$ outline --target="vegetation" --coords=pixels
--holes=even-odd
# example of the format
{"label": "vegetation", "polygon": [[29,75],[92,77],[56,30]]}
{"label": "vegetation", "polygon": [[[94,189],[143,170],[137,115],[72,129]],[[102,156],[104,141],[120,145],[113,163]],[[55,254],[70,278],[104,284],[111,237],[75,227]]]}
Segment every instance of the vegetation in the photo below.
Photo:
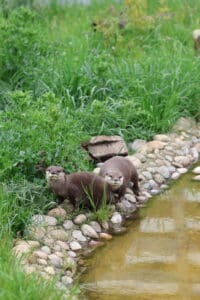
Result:
{"label": "vegetation", "polygon": [[[121,3],[113,1],[92,1],[92,5],[86,7],[78,5],[58,6],[54,2],[48,7],[40,7],[32,1],[15,0],[9,1],[1,0],[0,23],[0,143],[0,200],[1,238],[9,240],[14,236],[21,234],[31,214],[38,212],[44,212],[54,204],[54,197],[48,192],[44,178],[44,167],[53,164],[60,164],[69,171],[90,170],[92,167],[85,152],[80,146],[81,142],[95,135],[103,134],[110,135],[120,135],[128,142],[138,138],[150,139],[155,133],[168,131],[180,116],[189,116],[200,119],[200,59],[194,52],[191,32],[199,26],[200,4],[197,0],[162,0],[158,1],[138,0],[125,0]],[[16,267],[13,273],[13,263],[8,256],[10,244],[5,242],[0,246],[1,258],[0,262],[1,274],[1,299],[13,299],[17,297],[21,299],[30,299],[29,294],[16,288],[18,286],[34,286],[32,279],[26,279]],[[34,299],[51,298],[47,289],[39,295],[40,290],[35,288]],[[13,281],[15,285],[11,288]]]}

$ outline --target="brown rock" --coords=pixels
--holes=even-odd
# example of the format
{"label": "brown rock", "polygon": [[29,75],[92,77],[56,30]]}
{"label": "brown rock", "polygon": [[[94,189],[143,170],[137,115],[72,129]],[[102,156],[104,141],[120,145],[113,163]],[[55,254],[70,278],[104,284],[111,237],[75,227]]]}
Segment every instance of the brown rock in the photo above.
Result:
{"label": "brown rock", "polygon": [[124,156],[128,154],[128,149],[123,139],[119,136],[95,136],[97,137],[92,137],[89,142],[82,143],[82,147],[88,151],[90,156],[94,159],[103,160],[116,155],[122,155]]}
{"label": "brown rock", "polygon": [[66,211],[62,208],[61,207],[57,207],[57,208],[52,209],[48,212],[48,216],[54,217],[56,218],[60,218],[64,220],[67,216],[67,215]]}

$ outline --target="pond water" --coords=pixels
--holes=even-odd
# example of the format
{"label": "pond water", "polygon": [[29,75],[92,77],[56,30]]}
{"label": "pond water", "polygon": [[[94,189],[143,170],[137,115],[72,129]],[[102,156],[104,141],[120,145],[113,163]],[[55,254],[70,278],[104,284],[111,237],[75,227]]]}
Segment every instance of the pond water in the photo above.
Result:
{"label": "pond water", "polygon": [[81,276],[82,288],[86,291],[84,299],[91,300],[143,300],[195,300],[200,299],[200,183],[191,181],[192,174],[188,173],[182,177],[179,181],[172,185],[170,189],[162,194],[151,199],[146,208],[140,209],[138,215],[135,220],[128,224],[128,231],[125,235],[116,237],[110,241],[103,247],[97,250],[93,256],[87,260],[88,267],[86,273]]}

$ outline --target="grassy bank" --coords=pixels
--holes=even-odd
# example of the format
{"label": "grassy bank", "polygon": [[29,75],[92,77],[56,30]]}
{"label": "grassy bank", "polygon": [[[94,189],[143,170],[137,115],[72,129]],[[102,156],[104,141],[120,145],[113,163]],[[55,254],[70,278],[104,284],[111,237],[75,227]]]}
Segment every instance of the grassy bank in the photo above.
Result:
{"label": "grassy bank", "polygon": [[[86,7],[78,6],[58,7],[54,5],[47,8],[10,7],[5,15],[1,10],[0,21],[0,121],[1,130],[0,167],[0,218],[2,223],[1,236],[10,238],[22,233],[29,218],[33,213],[44,212],[54,205],[54,198],[47,188],[44,178],[44,167],[53,164],[61,164],[69,171],[90,170],[92,165],[84,151],[80,146],[81,142],[95,135],[103,134],[110,135],[120,135],[128,142],[138,138],[150,139],[155,133],[168,131],[180,116],[191,116],[199,120],[200,114],[200,59],[194,52],[191,32],[199,26],[200,4],[195,0],[179,1],[172,0],[152,3],[145,6],[134,6],[142,1],[137,0],[116,4],[112,1],[103,1]],[[26,299],[26,290],[21,289],[24,296],[17,291],[11,293],[10,285],[13,280],[22,286],[33,285],[32,279],[28,280],[20,272],[19,281],[15,281],[18,275],[17,266],[13,274],[10,264],[12,264],[5,250],[10,248],[10,244],[1,245],[2,253],[0,263],[4,280],[2,299],[14,299],[14,293],[21,299]],[[36,293],[34,299],[40,299]]]}

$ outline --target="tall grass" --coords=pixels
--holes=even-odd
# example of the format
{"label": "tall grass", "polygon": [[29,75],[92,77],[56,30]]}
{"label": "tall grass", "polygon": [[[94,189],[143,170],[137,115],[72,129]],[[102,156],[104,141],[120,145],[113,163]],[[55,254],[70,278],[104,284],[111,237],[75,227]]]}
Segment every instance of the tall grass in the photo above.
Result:
{"label": "tall grass", "polygon": [[[147,1],[147,6],[137,11],[134,6],[137,1],[125,1],[119,5],[113,1],[92,1],[92,5],[86,7],[75,5],[59,7],[55,3],[46,8],[35,8],[31,0],[32,9],[22,6],[18,7],[19,2],[13,0],[11,5],[2,15],[2,6],[0,10],[0,141],[0,176],[1,186],[0,201],[1,237],[11,237],[22,233],[31,214],[45,211],[54,205],[54,198],[48,190],[44,178],[44,168],[51,164],[60,164],[69,171],[89,170],[93,167],[80,143],[94,135],[104,134],[111,135],[119,134],[128,142],[138,138],[150,139],[155,133],[168,131],[180,116],[189,116],[200,119],[200,58],[195,55],[191,35],[192,31],[199,26],[200,2],[193,0],[166,0],[161,7],[158,1]],[[33,294],[35,299],[40,299],[31,279],[27,280],[18,268],[12,273],[9,253],[10,244],[4,243],[0,248],[1,254],[0,269],[4,270],[0,275],[4,280],[2,299],[15,299],[13,294],[20,295],[20,299],[31,299],[23,288],[27,285],[34,290]],[[118,24],[124,20],[125,27],[120,29]],[[91,23],[95,21],[98,25],[95,31]],[[127,11],[124,3],[129,3],[131,9]],[[23,287],[16,293],[17,285]],[[154,19],[149,23],[149,14]],[[169,13],[169,17],[165,17],[165,12]],[[12,289],[11,282],[15,282]]]}

